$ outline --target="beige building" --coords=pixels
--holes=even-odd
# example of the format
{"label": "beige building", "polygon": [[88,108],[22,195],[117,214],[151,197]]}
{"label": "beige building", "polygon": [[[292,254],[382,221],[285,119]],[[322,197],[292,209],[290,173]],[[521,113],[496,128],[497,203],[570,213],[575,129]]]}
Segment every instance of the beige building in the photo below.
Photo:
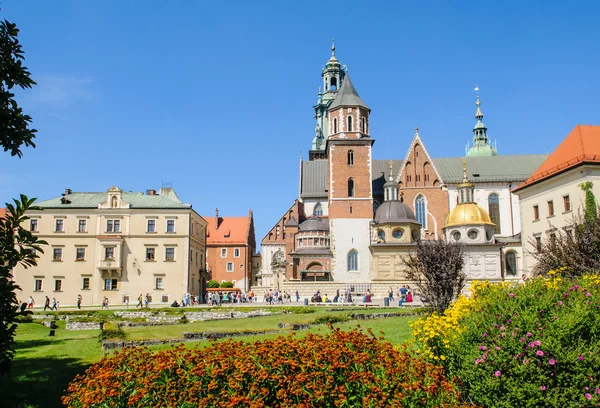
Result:
{"label": "beige building", "polygon": [[172,188],[161,188],[158,192],[148,189],[146,194],[139,192],[126,192],[115,186],[104,192],[73,192],[68,189],[59,197],[36,203],[43,211],[30,211],[28,228],[48,243],[35,268],[25,269],[20,266],[16,268],[14,275],[23,292],[17,296],[24,299],[32,295],[37,305],[43,304],[45,297],[54,298],[63,306],[76,304],[78,295],[82,296],[84,306],[101,305],[105,296],[112,305],[128,303],[135,307],[139,295],[150,295],[152,304],[168,305],[175,300],[180,301],[187,292],[193,295],[201,294],[206,286],[206,221],[192,209],[192,205],[183,203]]}
{"label": "beige building", "polygon": [[600,126],[577,125],[534,174],[514,191],[520,198],[520,209],[522,229],[522,243],[524,252],[523,271],[530,276],[535,266],[535,260],[532,254],[545,239],[552,239],[553,234],[564,233],[569,233],[574,215],[585,210],[585,193],[580,186],[581,183],[589,181],[593,183],[593,192],[596,197],[600,197]]}

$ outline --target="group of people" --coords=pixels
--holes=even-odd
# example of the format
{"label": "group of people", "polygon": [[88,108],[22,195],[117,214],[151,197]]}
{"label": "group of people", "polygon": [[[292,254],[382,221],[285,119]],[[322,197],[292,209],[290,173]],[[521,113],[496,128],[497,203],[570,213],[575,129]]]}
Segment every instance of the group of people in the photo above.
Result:
{"label": "group of people", "polygon": [[[409,285],[404,286],[404,284],[401,288],[400,286],[397,291],[399,299],[399,304],[397,305],[402,306],[404,302],[409,303],[413,302],[413,294]],[[388,295],[390,302],[394,302],[394,292],[392,288],[393,287],[389,287]]]}
{"label": "group of people", "polygon": [[[292,302],[292,294],[288,291],[281,291],[277,289],[270,289],[269,291],[265,292],[264,297],[264,302],[271,305],[276,304],[282,304],[287,301],[288,302]],[[300,296],[298,291],[296,291],[295,296],[296,302],[300,302],[299,301]]]}
{"label": "group of people", "polygon": [[[351,291],[347,288],[342,294],[338,288],[333,299],[329,298],[327,294],[321,295],[321,291],[319,289],[311,298],[311,303],[352,303],[353,301]],[[364,302],[370,302],[372,295],[369,290],[363,299]],[[365,299],[368,294],[368,300]],[[298,298],[299,301],[299,295]]]}

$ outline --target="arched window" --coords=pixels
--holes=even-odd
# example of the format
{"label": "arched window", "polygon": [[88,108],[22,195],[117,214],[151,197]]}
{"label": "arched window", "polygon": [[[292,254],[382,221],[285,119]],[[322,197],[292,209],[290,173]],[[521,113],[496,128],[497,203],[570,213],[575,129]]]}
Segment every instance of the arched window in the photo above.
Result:
{"label": "arched window", "polygon": [[506,275],[507,276],[516,276],[517,272],[517,266],[516,253],[513,251],[509,251],[511,252],[507,252],[505,261]]}
{"label": "arched window", "polygon": [[349,178],[348,181],[348,197],[354,197],[355,193],[355,189],[354,180],[351,178]]}
{"label": "arched window", "polygon": [[352,116],[348,116],[347,119],[348,126],[348,130],[349,132],[353,131],[353,121]]}
{"label": "arched window", "polygon": [[333,92],[334,91],[337,89],[337,79],[334,77],[332,77],[330,81],[330,88]]}
{"label": "arched window", "polygon": [[319,217],[323,215],[323,210],[322,205],[319,201],[315,206],[313,210],[313,215]]}
{"label": "arched window", "polygon": [[333,132],[334,134],[338,132],[337,119],[338,118],[334,118],[333,121]]}
{"label": "arched window", "polygon": [[363,117],[361,123],[361,132],[366,133],[366,119],[367,118]]}
{"label": "arched window", "polygon": [[356,250],[353,249],[349,251],[347,258],[347,270],[350,271],[357,271],[358,269],[358,254]]}
{"label": "arched window", "polygon": [[354,152],[353,150],[349,150],[348,153],[348,165],[353,165],[354,163]]}
{"label": "arched window", "polygon": [[112,196],[111,201],[111,208],[117,208],[118,204],[117,206],[118,200],[116,196]]}
{"label": "arched window", "polygon": [[488,204],[489,214],[492,222],[495,224],[494,229],[494,234],[500,234],[501,232],[499,198],[498,194],[493,193],[488,196]]}
{"label": "arched window", "polygon": [[419,194],[415,200],[415,211],[417,222],[421,224],[423,229],[427,229],[427,212],[425,198],[423,195]]}

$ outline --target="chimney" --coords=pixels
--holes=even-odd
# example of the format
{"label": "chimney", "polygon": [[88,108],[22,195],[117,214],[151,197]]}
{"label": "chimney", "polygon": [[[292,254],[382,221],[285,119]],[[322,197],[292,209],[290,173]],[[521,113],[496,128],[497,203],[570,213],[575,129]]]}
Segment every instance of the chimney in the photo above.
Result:
{"label": "chimney", "polygon": [[152,189],[147,189],[146,191],[146,195],[151,196],[157,195],[156,194],[156,190]]}
{"label": "chimney", "polygon": [[218,208],[215,209],[216,217],[216,222],[215,226],[216,225],[215,229],[217,230],[219,227],[220,220],[219,219],[219,212]]}
{"label": "chimney", "polygon": [[66,192],[62,195],[65,196],[66,196],[72,193],[72,190],[68,188],[66,188],[65,191]]}

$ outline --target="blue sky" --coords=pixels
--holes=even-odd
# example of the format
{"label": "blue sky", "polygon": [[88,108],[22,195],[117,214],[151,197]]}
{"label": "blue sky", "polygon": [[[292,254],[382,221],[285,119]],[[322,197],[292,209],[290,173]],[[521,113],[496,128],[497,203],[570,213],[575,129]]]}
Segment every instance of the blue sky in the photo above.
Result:
{"label": "blue sky", "polygon": [[297,196],[299,154],[306,158],[314,132],[313,106],[317,98],[321,69],[330,55],[330,40],[335,37],[338,60],[347,65],[355,87],[372,110],[371,123],[375,159],[403,159],[417,125],[432,157],[463,156],[475,119],[475,83],[479,84],[484,121],[501,154],[542,153],[552,151],[576,124],[600,124],[599,3],[591,1],[393,1],[300,2],[160,1],[49,1],[2,0],[0,16],[18,24],[27,64],[39,86],[17,95],[38,130],[37,149],[26,149],[23,160],[0,154],[0,199],[4,202],[23,193],[43,200],[60,195],[66,187],[78,191],[103,191],[114,185],[133,192],[160,187],[163,180],[171,182],[181,198],[203,215],[213,215],[216,206],[223,216],[244,215],[253,208],[258,242]]}

